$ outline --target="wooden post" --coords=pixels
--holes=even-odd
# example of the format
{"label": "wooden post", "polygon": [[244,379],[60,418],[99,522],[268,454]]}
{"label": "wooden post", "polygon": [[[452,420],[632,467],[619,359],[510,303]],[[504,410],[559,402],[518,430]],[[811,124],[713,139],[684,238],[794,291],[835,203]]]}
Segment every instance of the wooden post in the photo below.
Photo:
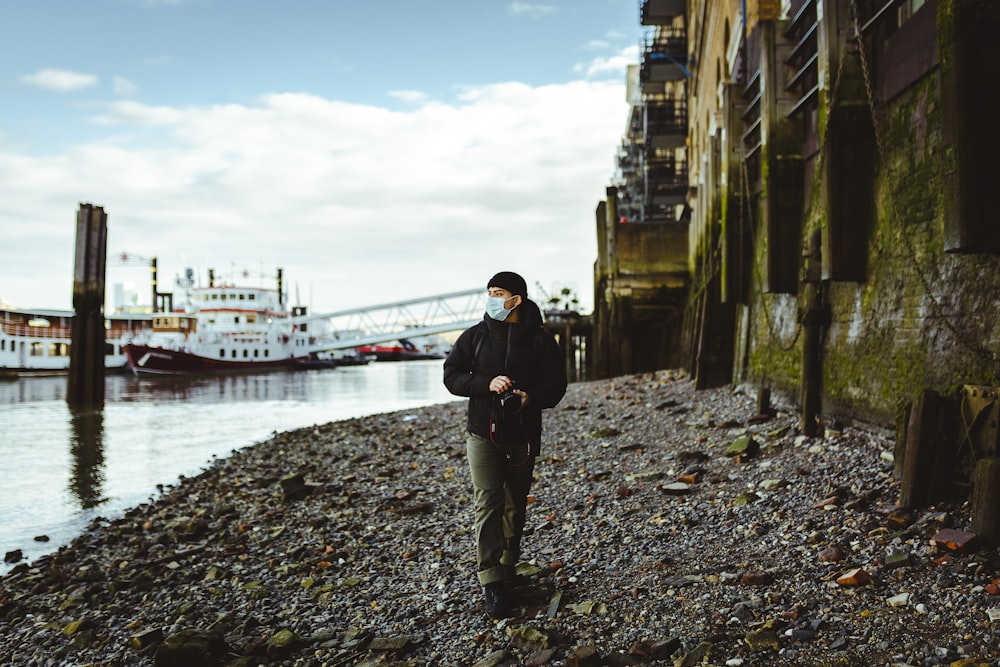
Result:
{"label": "wooden post", "polygon": [[948,493],[954,469],[954,448],[949,438],[948,402],[933,390],[924,390],[912,407],[907,433],[900,498],[900,505],[912,509],[943,499]]}
{"label": "wooden post", "polygon": [[975,472],[972,505],[972,529],[981,540],[990,545],[1000,544],[1000,458],[992,457],[987,457],[979,460],[976,465]]}
{"label": "wooden post", "polygon": [[103,308],[105,293],[107,218],[103,208],[81,203],[77,216],[76,244],[73,301],[74,313],[67,394],[67,402],[74,406],[103,406],[105,369],[104,352],[106,335]]}

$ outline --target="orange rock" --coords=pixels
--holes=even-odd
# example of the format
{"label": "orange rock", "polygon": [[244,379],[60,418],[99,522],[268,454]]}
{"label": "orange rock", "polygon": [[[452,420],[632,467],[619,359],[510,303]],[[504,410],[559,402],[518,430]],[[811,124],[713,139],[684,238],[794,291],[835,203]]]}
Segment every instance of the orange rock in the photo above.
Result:
{"label": "orange rock", "polygon": [[863,568],[854,568],[839,576],[836,581],[840,585],[846,587],[860,587],[870,582],[870,576]]}

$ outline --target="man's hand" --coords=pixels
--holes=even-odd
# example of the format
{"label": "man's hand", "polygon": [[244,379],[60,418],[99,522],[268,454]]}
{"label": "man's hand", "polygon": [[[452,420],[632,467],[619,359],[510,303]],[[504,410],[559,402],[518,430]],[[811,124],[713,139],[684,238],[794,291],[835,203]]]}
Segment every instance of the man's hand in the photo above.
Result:
{"label": "man's hand", "polygon": [[492,379],[489,386],[490,391],[498,394],[502,394],[515,386],[513,382],[508,376],[499,375]]}

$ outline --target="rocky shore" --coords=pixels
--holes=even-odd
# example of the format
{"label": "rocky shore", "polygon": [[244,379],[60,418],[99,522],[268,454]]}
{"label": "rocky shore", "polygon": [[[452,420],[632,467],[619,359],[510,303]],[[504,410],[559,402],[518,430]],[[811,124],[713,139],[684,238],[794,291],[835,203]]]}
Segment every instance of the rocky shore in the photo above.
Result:
{"label": "rocky shore", "polygon": [[968,506],[942,506],[907,512],[896,507],[898,484],[892,479],[892,439],[848,427],[813,439],[798,435],[792,413],[756,414],[756,401],[729,388],[697,392],[682,373],[667,371],[571,385],[564,402],[548,413],[515,595],[517,616],[500,622],[486,618],[475,571],[470,484],[464,456],[464,402],[302,428],[235,452],[121,518],[97,521],[71,545],[0,578],[0,665],[685,665],[997,665],[1000,658],[1000,555],[969,540]]}

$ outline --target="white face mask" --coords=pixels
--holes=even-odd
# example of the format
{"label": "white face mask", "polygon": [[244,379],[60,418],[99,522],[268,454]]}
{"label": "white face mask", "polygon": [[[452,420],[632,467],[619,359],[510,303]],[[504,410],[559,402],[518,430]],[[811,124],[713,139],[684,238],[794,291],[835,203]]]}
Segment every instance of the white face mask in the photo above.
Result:
{"label": "white face mask", "polygon": [[493,320],[504,321],[514,308],[505,308],[504,305],[507,301],[514,298],[505,299],[502,297],[487,296],[486,312]]}

